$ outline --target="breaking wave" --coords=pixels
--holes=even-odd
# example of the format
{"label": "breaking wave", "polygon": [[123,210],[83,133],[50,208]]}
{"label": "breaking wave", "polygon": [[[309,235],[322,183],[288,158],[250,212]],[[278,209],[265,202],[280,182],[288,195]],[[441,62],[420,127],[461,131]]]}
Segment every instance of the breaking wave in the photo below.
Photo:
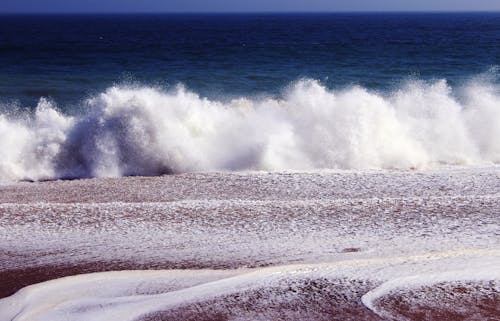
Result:
{"label": "breaking wave", "polygon": [[115,177],[131,175],[154,175],[194,171],[235,170],[383,169],[402,169],[425,168],[443,165],[479,165],[500,163],[500,90],[496,82],[475,80],[460,88],[451,88],[445,80],[431,82],[413,81],[390,93],[381,93],[355,86],[341,90],[331,90],[314,80],[301,80],[291,85],[282,98],[242,98],[229,101],[209,100],[180,86],[169,91],[151,87],[113,86],[85,102],[85,112],[75,116],[64,114],[49,100],[42,98],[32,114],[13,115],[5,112],[0,114],[0,181],[96,177]]}

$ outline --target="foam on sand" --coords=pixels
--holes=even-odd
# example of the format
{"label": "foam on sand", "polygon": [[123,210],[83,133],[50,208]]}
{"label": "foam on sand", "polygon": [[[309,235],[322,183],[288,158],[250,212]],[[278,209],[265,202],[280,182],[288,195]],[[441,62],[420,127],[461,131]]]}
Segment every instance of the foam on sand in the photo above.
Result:
{"label": "foam on sand", "polygon": [[[239,296],[236,305],[246,302],[245,312],[248,317],[262,317],[258,302],[252,302],[252,293],[258,291],[267,303],[285,306],[284,301],[293,302],[294,296],[313,295],[307,291],[316,291],[310,282],[317,287],[331,287],[330,291],[343,284],[344,295],[356,297],[365,293],[361,299],[366,306],[378,314],[390,319],[391,315],[383,314],[375,307],[374,301],[400,288],[414,287],[426,283],[487,280],[496,282],[500,281],[500,275],[496,268],[500,262],[500,252],[496,250],[464,250],[400,257],[394,257],[366,260],[356,260],[333,263],[285,266],[248,270],[208,271],[130,271],[98,273],[64,278],[27,287],[10,297],[0,301],[0,320],[116,320],[136,320],[158,312],[174,311],[184,314],[186,309],[194,309],[205,302],[213,304],[212,308],[237,320],[238,307],[232,307],[228,297]],[[319,298],[312,298],[310,302],[304,301],[299,309],[307,310],[309,305]],[[415,268],[427,274],[414,275]],[[297,319],[300,313],[295,311],[291,319]],[[309,282],[308,288],[300,285],[304,281]],[[444,272],[452,266],[454,271]]]}

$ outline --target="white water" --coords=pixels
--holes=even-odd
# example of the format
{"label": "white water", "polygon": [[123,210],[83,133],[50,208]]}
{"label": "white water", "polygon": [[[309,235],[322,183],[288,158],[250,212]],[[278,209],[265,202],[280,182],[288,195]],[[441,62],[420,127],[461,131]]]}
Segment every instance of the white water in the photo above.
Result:
{"label": "white water", "polygon": [[[216,271],[203,270],[199,271],[188,270],[182,271],[130,271],[97,273],[64,278],[26,287],[11,297],[0,300],[0,320],[130,320],[137,320],[151,313],[158,312],[198,303],[209,302],[212,309],[223,311],[230,308],[230,304],[223,304],[225,296],[238,295],[240,301],[246,302],[245,298],[252,290],[257,291],[277,305],[297,294],[287,293],[297,280],[323,280],[328,279],[332,282],[341,282],[347,278],[351,283],[349,291],[356,293],[363,290],[355,280],[371,280],[375,284],[382,284],[361,297],[363,303],[373,311],[389,320],[393,319],[392,315],[383,313],[374,305],[374,301],[388,295],[392,291],[418,287],[423,284],[431,284],[456,280],[461,281],[483,281],[497,280],[500,276],[498,272],[499,251],[462,250],[421,255],[394,257],[366,260],[349,260],[344,262],[274,267],[250,270]],[[257,302],[252,302],[249,296],[248,302],[256,305],[243,312],[250,313],[249,319],[257,319],[261,313]],[[415,276],[416,271],[424,274]],[[293,292],[305,291],[298,288]],[[306,297],[313,294],[306,291]],[[303,306],[312,302],[302,302]]]}
{"label": "white water", "polygon": [[[481,320],[498,311],[497,304],[500,292],[500,231],[498,223],[500,175],[498,167],[421,171],[351,171],[308,173],[202,173],[143,178],[79,180],[0,186],[0,270],[5,271],[7,285],[19,276],[19,285],[30,278],[30,270],[41,274],[54,269],[53,279],[63,274],[57,267],[81,267],[85,272],[89,263],[101,271],[126,267],[133,269],[167,269],[163,271],[128,271],[78,275],[29,286],[8,297],[0,299],[0,321],[15,320],[172,320],[229,320],[329,320],[336,317],[343,320],[368,320],[376,314],[386,320],[431,319],[439,313],[448,311],[468,320]],[[163,313],[161,318],[147,319],[149,313]],[[419,317],[419,310],[429,312],[430,318]],[[404,315],[409,310],[413,310],[412,319]],[[464,292],[455,291],[458,285]]]}
{"label": "white water", "polygon": [[68,116],[60,112],[52,102],[41,99],[33,115],[10,116],[0,113],[0,181],[52,179],[66,177],[116,177],[130,175],[158,175],[163,173],[216,170],[358,169],[427,168],[442,165],[487,165],[500,163],[500,95],[498,86],[490,82],[477,80],[459,89],[452,90],[444,80],[431,83],[413,82],[392,93],[380,94],[357,86],[339,91],[329,90],[316,81],[305,80],[295,83],[281,99],[256,99],[242,98],[228,102],[208,100],[181,87],[168,92],[148,87],[112,87],[86,102],[87,112],[80,116]]}

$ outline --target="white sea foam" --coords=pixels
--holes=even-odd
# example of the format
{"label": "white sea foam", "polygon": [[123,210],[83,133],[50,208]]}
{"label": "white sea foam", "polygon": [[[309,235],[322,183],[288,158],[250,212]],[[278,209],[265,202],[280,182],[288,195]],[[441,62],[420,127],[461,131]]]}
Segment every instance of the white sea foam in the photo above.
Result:
{"label": "white sea foam", "polygon": [[486,261],[481,268],[475,267],[472,269],[456,270],[451,268],[444,272],[436,273],[419,274],[391,279],[365,294],[361,299],[365,306],[384,319],[392,320],[394,318],[391,312],[385,311],[377,306],[377,301],[389,296],[399,291],[404,293],[405,290],[443,283],[458,281],[470,281],[475,282],[496,280],[500,280],[500,272],[498,269],[499,260]]}
{"label": "white sea foam", "polygon": [[245,98],[228,101],[208,100],[180,86],[171,92],[149,87],[115,86],[87,101],[86,112],[78,116],[69,116],[60,112],[52,102],[42,98],[33,115],[11,116],[0,114],[0,181],[27,179],[35,180],[68,177],[116,177],[130,175],[156,175],[164,173],[215,170],[357,169],[426,168],[442,165],[471,165],[498,164],[500,160],[500,97],[498,85],[490,81],[473,81],[461,89],[453,89],[443,80],[430,83],[414,81],[393,92],[384,94],[357,87],[334,91],[313,80],[302,80],[294,84],[280,99],[274,98],[255,99]]}
{"label": "white sea foam", "polygon": [[[181,307],[215,300],[210,308],[231,314],[231,304],[217,304],[217,300],[236,294],[242,302],[247,302],[245,309],[248,314],[253,307],[253,320],[260,315],[259,305],[244,298],[255,289],[264,297],[271,295],[270,300],[277,304],[290,300],[299,289],[292,289],[297,280],[329,280],[334,283],[347,279],[352,281],[347,290],[359,295],[359,286],[365,284],[354,281],[359,280],[374,279],[374,284],[379,284],[381,279],[387,282],[364,295],[363,302],[377,313],[371,304],[372,300],[397,287],[416,286],[429,283],[459,280],[498,280],[499,276],[497,268],[499,251],[466,251],[459,251],[410,256],[382,258],[369,260],[353,260],[331,263],[282,266],[249,270],[205,271],[130,271],[97,273],[63,278],[27,287],[10,297],[0,300],[0,320],[129,320],[137,320],[151,313],[171,310]],[[430,277],[414,276],[415,268],[423,272],[427,272]],[[452,273],[442,272],[448,270],[451,265],[457,270]],[[314,289],[310,288],[305,290],[306,297],[311,294]],[[383,315],[390,319],[391,315]],[[227,317],[232,320],[237,318]]]}

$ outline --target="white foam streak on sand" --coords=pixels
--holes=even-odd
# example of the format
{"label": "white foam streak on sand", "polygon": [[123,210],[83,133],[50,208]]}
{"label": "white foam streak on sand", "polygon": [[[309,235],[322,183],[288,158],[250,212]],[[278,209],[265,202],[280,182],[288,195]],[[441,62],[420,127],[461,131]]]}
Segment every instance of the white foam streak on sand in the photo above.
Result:
{"label": "white foam streak on sand", "polygon": [[500,280],[500,271],[498,267],[500,266],[500,259],[492,260],[491,257],[487,261],[482,263],[483,267],[475,267],[471,269],[460,270],[456,270],[456,267],[452,267],[444,272],[432,274],[421,274],[395,278],[383,283],[379,286],[365,294],[361,299],[364,305],[381,317],[387,319],[391,319],[395,317],[390,312],[386,311],[377,306],[377,301],[389,296],[412,288],[416,288],[443,283],[447,283],[455,281],[473,281],[471,282]]}
{"label": "white foam streak on sand", "polygon": [[23,289],[13,296],[0,301],[0,320],[134,320],[134,302],[145,306],[139,311],[147,311],[147,303],[154,302],[158,295],[154,295],[155,291],[174,292],[186,287],[190,287],[235,275],[235,271],[214,271],[204,270],[190,271],[125,271],[97,273],[63,278],[27,287]]}
{"label": "white foam streak on sand", "polygon": [[316,81],[304,80],[294,83],[282,99],[258,99],[242,98],[227,102],[205,99],[180,87],[170,92],[148,87],[113,87],[87,101],[87,111],[79,116],[70,117],[59,112],[52,103],[42,98],[34,115],[13,117],[0,114],[0,180],[7,181],[23,179],[39,180],[66,177],[116,177],[130,175],[156,175],[164,173],[215,170],[254,170],[315,169],[322,168],[339,169],[422,168],[445,164],[473,165],[500,163],[500,98],[497,85],[483,81],[472,82],[454,94],[444,80],[428,83],[415,81],[392,93],[382,94],[359,87],[354,87],[339,91],[329,90]]}
{"label": "white foam streak on sand", "polygon": [[[246,292],[253,289],[264,292],[272,289],[284,281],[327,278],[332,280],[345,278],[360,279],[371,279],[377,284],[383,283],[363,296],[362,301],[369,308],[382,316],[390,319],[392,315],[384,315],[374,306],[374,301],[397,289],[414,287],[442,282],[457,281],[500,280],[500,276],[497,267],[500,262],[500,250],[460,250],[401,257],[394,257],[365,260],[353,260],[335,263],[286,266],[248,270],[211,271],[207,270],[193,271],[130,271],[97,273],[64,278],[43,283],[25,288],[13,296],[0,301],[0,320],[48,320],[136,320],[151,313],[164,311],[189,304],[208,301],[234,294],[244,297]],[[426,275],[413,275],[416,270]],[[357,291],[355,282],[351,291]],[[453,266],[454,271],[449,271],[449,266]]]}

